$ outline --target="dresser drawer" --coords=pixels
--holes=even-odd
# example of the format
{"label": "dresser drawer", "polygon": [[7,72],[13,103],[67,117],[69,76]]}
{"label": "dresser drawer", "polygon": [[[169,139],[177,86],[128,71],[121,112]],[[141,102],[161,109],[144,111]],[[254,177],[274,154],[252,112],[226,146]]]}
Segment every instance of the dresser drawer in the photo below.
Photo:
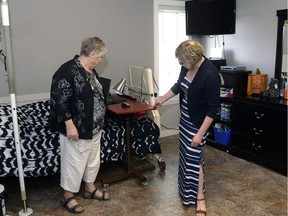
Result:
{"label": "dresser drawer", "polygon": [[262,82],[261,79],[254,79],[256,80],[252,80],[252,86],[257,85],[259,85],[260,86]]}
{"label": "dresser drawer", "polygon": [[259,88],[253,88],[252,87],[251,92],[254,93],[260,94],[262,90]]}
{"label": "dresser drawer", "polygon": [[261,75],[257,75],[251,74],[252,80],[252,81],[259,80],[261,81],[262,80],[262,76]]}
{"label": "dresser drawer", "polygon": [[259,84],[256,83],[252,84],[252,89],[261,89],[261,85]]}
{"label": "dresser drawer", "polygon": [[271,128],[279,129],[279,130],[283,131],[287,130],[287,110],[283,109],[274,108],[258,105],[253,105],[246,103],[234,102],[233,111],[233,118],[236,118],[246,120],[250,122],[261,124],[265,125]]}
{"label": "dresser drawer", "polygon": [[235,147],[244,151],[249,152],[249,154],[254,155],[253,159],[255,160],[259,160],[261,158],[265,160],[272,161],[274,162],[272,163],[277,163],[286,166],[287,164],[287,154],[286,156],[287,149],[287,145],[285,149],[284,150],[282,146],[277,143],[270,140],[265,142],[262,142],[256,139],[256,140],[244,134],[240,134],[236,132],[233,132],[231,138],[231,143],[233,143],[233,147]]}
{"label": "dresser drawer", "polygon": [[266,126],[262,124],[252,123],[249,121],[236,118],[234,119],[233,120],[233,131],[237,132],[238,134],[242,134],[248,137],[254,142],[265,143],[277,144],[282,143],[285,139],[286,134],[277,129],[274,127],[270,127],[270,125]]}
{"label": "dresser drawer", "polygon": [[244,134],[240,134],[235,132],[234,131],[231,138],[231,142],[233,143],[233,146],[235,146],[250,153],[255,155],[264,157],[269,154],[269,149],[265,148],[265,145],[264,147],[259,143],[255,142],[255,141]]}

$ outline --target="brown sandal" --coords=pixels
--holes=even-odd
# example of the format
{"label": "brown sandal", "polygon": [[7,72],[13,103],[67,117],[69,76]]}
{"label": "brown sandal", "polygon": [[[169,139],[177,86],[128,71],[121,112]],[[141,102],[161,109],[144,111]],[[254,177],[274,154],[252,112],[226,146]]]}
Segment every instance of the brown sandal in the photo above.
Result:
{"label": "brown sandal", "polygon": [[[70,213],[79,214],[83,213],[84,211],[83,205],[82,207],[80,204],[77,204],[73,206],[69,207],[68,205],[74,198],[75,200],[74,196],[61,200],[60,201],[62,206],[67,209]],[[79,210],[80,209],[82,210]]]}
{"label": "brown sandal", "polygon": [[[207,211],[199,209],[200,210],[196,210],[195,215],[197,216],[197,214],[204,214],[204,216],[206,216],[207,212]],[[205,200],[205,198],[201,198],[203,199],[197,199],[197,201],[200,201],[198,202]]]}
{"label": "brown sandal", "polygon": [[102,191],[102,196],[98,196],[96,195],[97,189],[97,187],[94,191],[90,192],[85,190],[84,195],[83,193],[83,198],[86,199],[94,199],[98,200],[105,201],[109,200],[111,198],[106,198],[105,196],[107,192],[102,190],[101,193]]}

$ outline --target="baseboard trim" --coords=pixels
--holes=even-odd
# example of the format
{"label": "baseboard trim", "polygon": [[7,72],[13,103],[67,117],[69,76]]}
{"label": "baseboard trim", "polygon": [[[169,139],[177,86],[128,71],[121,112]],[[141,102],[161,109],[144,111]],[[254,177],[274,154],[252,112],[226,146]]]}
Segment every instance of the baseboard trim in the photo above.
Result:
{"label": "baseboard trim", "polygon": [[170,136],[179,134],[179,130],[173,130],[165,129],[167,130],[161,130],[160,137],[160,138]]}
{"label": "baseboard trim", "polygon": [[[40,94],[35,94],[25,95],[21,95],[15,96],[16,98],[16,104],[19,105],[35,102],[44,100],[48,100],[50,97],[50,93],[42,93]],[[2,103],[6,104],[10,103],[10,97],[1,97],[0,99],[0,103]]]}

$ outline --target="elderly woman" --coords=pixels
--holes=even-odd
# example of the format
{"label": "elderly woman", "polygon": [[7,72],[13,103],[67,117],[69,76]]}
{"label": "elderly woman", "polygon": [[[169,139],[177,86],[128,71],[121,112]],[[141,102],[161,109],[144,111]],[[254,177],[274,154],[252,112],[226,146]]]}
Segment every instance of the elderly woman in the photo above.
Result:
{"label": "elderly woman", "polygon": [[63,206],[70,212],[78,214],[84,212],[84,207],[77,202],[74,197],[74,193],[79,192],[82,180],[85,182],[85,190],[83,197],[87,199],[108,200],[110,197],[108,193],[104,191],[97,190],[94,184],[100,167],[100,143],[102,130],[106,108],[102,87],[98,80],[98,75],[94,68],[102,62],[107,49],[105,44],[99,37],[94,37],[84,40],[82,43],[80,54],[62,65],[53,75],[50,94],[51,100],[51,129],[60,133],[61,159],[61,172],[60,185],[64,190],[64,197],[61,201]]}
{"label": "elderly woman", "polygon": [[184,205],[197,204],[196,213],[197,216],[206,215],[206,211],[204,191],[205,191],[204,182],[204,146],[208,133],[207,131],[218,113],[220,104],[220,79],[219,72],[215,66],[207,59],[203,55],[203,48],[201,44],[193,40],[188,40],[181,43],[177,48],[175,52],[176,57],[182,66],[178,80],[166,94],[158,98],[155,106],[158,110],[167,100],[180,93],[180,107],[181,113],[179,127],[180,152],[179,160],[178,183],[180,196],[182,197]]}

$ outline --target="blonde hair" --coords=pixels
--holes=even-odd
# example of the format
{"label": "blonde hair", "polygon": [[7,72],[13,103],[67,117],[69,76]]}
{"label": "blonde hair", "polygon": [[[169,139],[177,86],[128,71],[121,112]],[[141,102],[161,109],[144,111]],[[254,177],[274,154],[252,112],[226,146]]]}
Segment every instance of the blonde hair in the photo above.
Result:
{"label": "blonde hair", "polygon": [[187,40],[183,42],[176,48],[175,53],[176,58],[178,58],[179,62],[183,63],[189,69],[193,68],[201,59],[203,55],[204,49],[202,45],[198,42],[193,40]]}

